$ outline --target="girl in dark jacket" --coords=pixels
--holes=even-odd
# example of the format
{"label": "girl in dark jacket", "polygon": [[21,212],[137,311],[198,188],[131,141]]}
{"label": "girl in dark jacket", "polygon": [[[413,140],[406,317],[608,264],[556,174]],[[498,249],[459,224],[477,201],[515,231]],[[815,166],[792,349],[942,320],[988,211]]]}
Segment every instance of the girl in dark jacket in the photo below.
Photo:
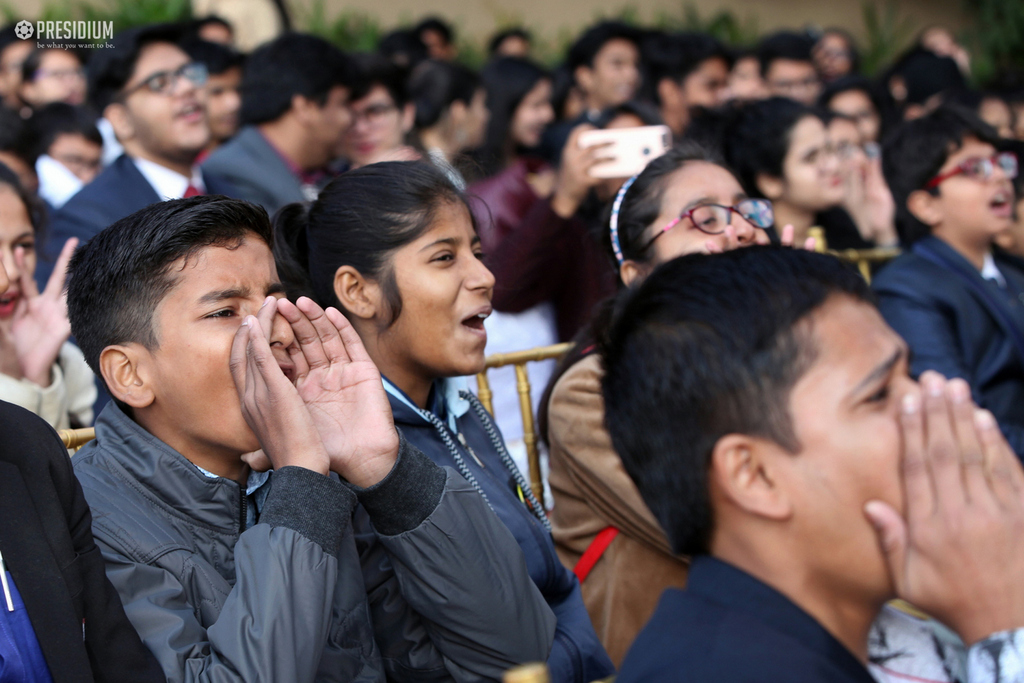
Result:
{"label": "girl in dark jacket", "polygon": [[[384,378],[396,424],[409,441],[441,465],[455,468],[484,498],[521,546],[531,577],[557,617],[557,628],[548,661],[554,681],[586,683],[610,675],[614,670],[590,623],[576,579],[557,559],[546,514],[509,456],[500,432],[461,378],[483,370],[486,338],[483,322],[490,313],[494,278],[484,265],[472,215],[463,196],[439,170],[421,162],[386,162],[351,171],[334,180],[306,212],[300,204],[287,207],[276,216],[280,272],[292,294],[310,291],[321,304],[337,306],[351,321]],[[485,566],[465,568],[467,572],[488,571]]]}

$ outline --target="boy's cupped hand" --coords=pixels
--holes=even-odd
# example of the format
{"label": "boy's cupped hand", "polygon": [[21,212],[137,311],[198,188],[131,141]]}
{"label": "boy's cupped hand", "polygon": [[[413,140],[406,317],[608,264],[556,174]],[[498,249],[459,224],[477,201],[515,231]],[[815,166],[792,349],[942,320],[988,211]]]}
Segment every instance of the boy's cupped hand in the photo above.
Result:
{"label": "boy's cupped hand", "polygon": [[921,389],[903,397],[900,418],[903,436],[902,473],[905,511],[902,515],[883,501],[868,501],[865,512],[876,529],[897,594],[951,627],[970,645],[995,632],[1024,626],[1024,471],[991,414],[974,406],[968,384],[960,379],[948,380],[931,371],[921,374]]}
{"label": "boy's cupped hand", "polygon": [[[323,309],[310,299],[302,297],[294,304],[285,299],[270,301],[261,310],[256,323],[240,329],[232,351],[232,372],[239,390],[246,419],[259,438],[264,451],[275,467],[282,467],[276,460],[295,449],[309,450],[314,461],[323,453],[330,470],[357,486],[368,487],[379,482],[391,471],[397,458],[399,439],[380,374],[351,324],[334,308]],[[269,342],[274,316],[279,312],[291,326],[296,340],[287,349],[295,370],[294,385],[285,375],[272,355]]]}

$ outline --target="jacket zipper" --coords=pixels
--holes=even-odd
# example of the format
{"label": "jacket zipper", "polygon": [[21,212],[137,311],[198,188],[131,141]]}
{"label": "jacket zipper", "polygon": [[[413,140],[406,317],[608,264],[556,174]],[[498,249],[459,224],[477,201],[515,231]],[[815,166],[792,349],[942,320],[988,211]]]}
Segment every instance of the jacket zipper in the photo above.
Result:
{"label": "jacket zipper", "polygon": [[243,487],[239,486],[240,501],[239,532],[239,536],[246,530],[247,514],[247,506],[246,493]]}

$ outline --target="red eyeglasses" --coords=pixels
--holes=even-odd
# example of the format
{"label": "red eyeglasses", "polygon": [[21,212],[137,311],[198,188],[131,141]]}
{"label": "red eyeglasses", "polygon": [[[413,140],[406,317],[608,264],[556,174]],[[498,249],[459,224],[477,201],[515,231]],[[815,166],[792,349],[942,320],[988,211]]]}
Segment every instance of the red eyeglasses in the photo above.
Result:
{"label": "red eyeglasses", "polygon": [[960,174],[979,180],[989,180],[994,173],[996,166],[1002,169],[1009,179],[1017,178],[1018,171],[1018,160],[1016,154],[1009,152],[1002,152],[990,158],[978,158],[965,160],[951,170],[934,177],[925,185],[925,189],[933,189],[945,180]]}

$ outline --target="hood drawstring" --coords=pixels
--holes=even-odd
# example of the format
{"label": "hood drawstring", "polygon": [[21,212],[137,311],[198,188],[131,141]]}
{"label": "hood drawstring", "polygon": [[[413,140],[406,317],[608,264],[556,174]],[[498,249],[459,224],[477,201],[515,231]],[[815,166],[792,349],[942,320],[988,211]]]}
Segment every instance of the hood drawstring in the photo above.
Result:
{"label": "hood drawstring", "polygon": [[528,482],[521,472],[508,452],[504,442],[497,430],[491,417],[477,397],[468,391],[459,391],[460,397],[469,402],[471,407],[488,435],[503,464],[523,493],[534,515],[549,533],[551,530],[551,526],[542,506],[534,494]]}
{"label": "hood drawstring", "polygon": [[[487,411],[475,396],[469,392],[459,391],[460,398],[467,400],[489,437],[503,464],[523,493],[533,514],[550,534],[551,528],[550,523],[527,482],[510,456]],[[459,472],[489,506],[494,509],[475,476],[469,468],[460,450],[456,445],[443,421],[430,411],[420,410],[421,415],[431,423],[448,449]]]}

